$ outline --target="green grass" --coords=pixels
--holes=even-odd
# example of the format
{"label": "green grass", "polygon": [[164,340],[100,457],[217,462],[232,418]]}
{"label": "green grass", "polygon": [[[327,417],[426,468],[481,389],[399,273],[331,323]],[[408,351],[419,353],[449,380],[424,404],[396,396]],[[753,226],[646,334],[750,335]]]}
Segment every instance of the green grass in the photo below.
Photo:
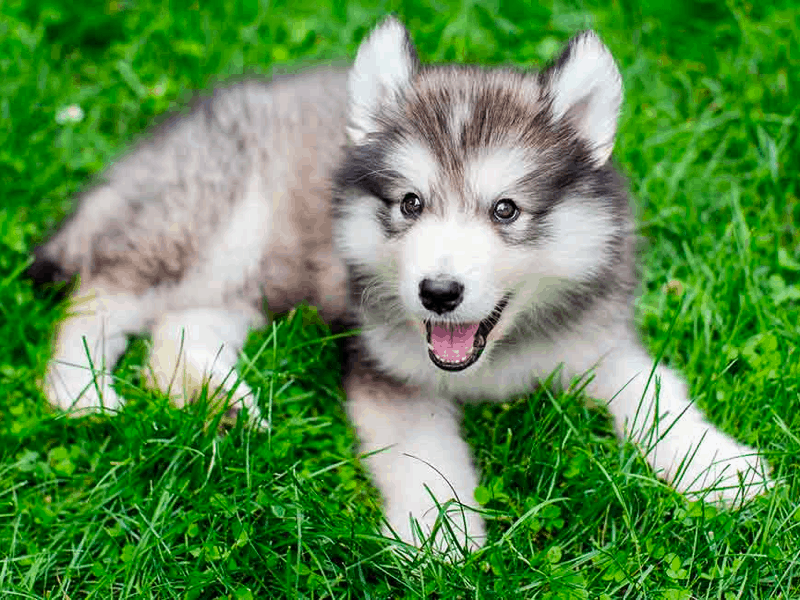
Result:
{"label": "green grass", "polygon": [[[678,0],[645,3],[553,0],[527,6],[522,0],[457,5],[446,0],[358,5],[326,0],[312,8],[212,0],[190,4],[139,0],[100,2],[4,0],[0,10],[0,598],[199,598],[336,597],[375,598],[800,598],[800,368],[798,362],[800,307],[800,127],[800,12],[787,0],[767,4]],[[138,384],[146,343],[136,339],[117,371],[129,403],[116,417],[67,419],[48,408],[39,386],[49,354],[48,338],[65,308],[36,295],[22,274],[33,248],[70,209],[70,198],[151,122],[191,90],[242,72],[269,72],[273,64],[351,57],[363,33],[387,11],[397,11],[409,25],[424,60],[456,60],[541,66],[576,29],[596,27],[621,63],[627,94],[615,153],[639,204],[644,282],[636,313],[647,345],[687,375],[694,396],[716,425],[767,452],[781,486],[735,513],[687,503],[655,479],[632,448],[618,444],[604,412],[586,407],[576,388],[556,396],[546,389],[507,404],[468,406],[464,426],[480,467],[490,535],[486,548],[454,566],[427,552],[403,560],[376,532],[381,519],[377,497],[354,457],[355,438],[344,417],[335,346],[308,309],[251,335],[247,380],[259,390],[272,427],[257,433],[235,423],[221,432],[203,402],[180,411]],[[86,113],[81,122],[58,124],[57,112],[76,103]]]}

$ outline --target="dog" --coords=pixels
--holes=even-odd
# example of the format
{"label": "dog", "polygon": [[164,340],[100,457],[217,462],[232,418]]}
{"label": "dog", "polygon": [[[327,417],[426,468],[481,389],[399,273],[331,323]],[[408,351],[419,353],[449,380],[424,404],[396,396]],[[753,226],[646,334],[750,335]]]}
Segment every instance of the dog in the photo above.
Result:
{"label": "dog", "polygon": [[364,39],[350,68],[320,68],[270,81],[246,80],[220,88],[145,136],[78,199],[76,211],[36,252],[28,275],[39,284],[74,280],[71,315],[58,327],[44,393],[54,406],[67,410],[119,407],[108,370],[124,351],[128,332],[149,332],[152,337],[151,367],[155,386],[187,399],[204,384],[228,393],[258,421],[251,388],[231,377],[248,330],[266,324],[262,304],[279,313],[307,300],[329,324],[361,330],[345,347],[344,381],[348,413],[360,440],[367,467],[384,501],[387,531],[416,546],[431,535],[437,544],[473,549],[485,542],[485,527],[472,495],[480,479],[460,430],[459,404],[525,394],[552,373],[556,387],[588,374],[587,395],[606,401],[618,435],[638,445],[655,474],[684,493],[728,505],[754,497],[771,486],[767,463],[755,452],[714,427],[689,399],[686,384],[675,371],[655,363],[640,344],[632,320],[637,284],[634,223],[626,184],[611,161],[623,88],[616,60],[594,32],[576,34],[553,64],[540,72],[461,65],[421,65],[405,26],[389,16]]}

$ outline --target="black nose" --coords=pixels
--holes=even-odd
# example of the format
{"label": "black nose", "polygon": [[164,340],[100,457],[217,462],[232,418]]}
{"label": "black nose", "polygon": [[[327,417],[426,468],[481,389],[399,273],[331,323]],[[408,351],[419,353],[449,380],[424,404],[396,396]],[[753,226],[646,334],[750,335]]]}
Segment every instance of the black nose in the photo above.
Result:
{"label": "black nose", "polygon": [[422,303],[425,308],[433,311],[440,315],[454,310],[463,300],[463,296],[464,286],[455,280],[433,280],[425,278],[421,281],[419,287],[419,295]]}

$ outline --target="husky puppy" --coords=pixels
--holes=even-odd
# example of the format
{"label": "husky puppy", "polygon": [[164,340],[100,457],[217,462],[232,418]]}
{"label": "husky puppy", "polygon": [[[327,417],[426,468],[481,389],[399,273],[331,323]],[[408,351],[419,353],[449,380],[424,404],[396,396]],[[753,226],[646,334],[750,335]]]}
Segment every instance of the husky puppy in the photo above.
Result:
{"label": "husky puppy", "polygon": [[[360,438],[367,465],[384,500],[388,525],[401,539],[417,544],[433,531],[455,531],[458,543],[474,549],[485,540],[483,520],[471,507],[479,477],[459,430],[459,402],[504,398],[529,392],[539,379],[557,371],[557,384],[591,373],[586,393],[607,402],[617,433],[640,447],[656,474],[681,491],[730,505],[769,488],[768,467],[755,452],[712,426],[689,399],[685,383],[673,370],[653,364],[634,333],[634,228],[625,183],[610,162],[622,95],[621,77],[612,55],[592,31],[576,35],[553,65],[540,73],[457,65],[421,66],[404,25],[390,16],[366,38],[350,70],[322,69],[269,82],[246,81],[221,89],[152,132],[106,171],[101,180],[81,197],[75,213],[37,252],[29,275],[39,283],[81,277],[72,297],[73,314],[60,325],[46,379],[46,397],[61,409],[118,407],[109,371],[125,349],[125,333],[150,331],[156,385],[186,398],[206,380],[257,415],[250,388],[230,375],[249,329],[263,325],[262,302],[278,313],[303,300],[317,306],[325,320],[362,330],[348,347],[344,383],[350,416]],[[441,512],[452,527],[433,529]]]}

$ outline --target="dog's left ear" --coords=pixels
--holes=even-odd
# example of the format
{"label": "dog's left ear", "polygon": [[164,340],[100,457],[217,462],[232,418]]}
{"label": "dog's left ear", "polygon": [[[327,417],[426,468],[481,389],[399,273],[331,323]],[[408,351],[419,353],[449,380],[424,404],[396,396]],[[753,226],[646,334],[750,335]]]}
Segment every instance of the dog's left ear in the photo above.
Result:
{"label": "dog's left ear", "polygon": [[552,110],[556,120],[567,119],[590,145],[593,160],[599,167],[609,159],[613,149],[623,91],[621,74],[609,50],[593,31],[586,31],[575,36],[553,66],[541,74],[541,80],[552,102]]}
{"label": "dog's left ear", "polygon": [[348,117],[347,132],[351,141],[357,144],[362,142],[368,134],[377,131],[378,125],[376,118],[382,110],[396,101],[417,71],[419,63],[417,55],[406,29],[402,23],[391,15],[381,22],[360,45],[355,62],[349,73],[347,84],[348,98]]}

